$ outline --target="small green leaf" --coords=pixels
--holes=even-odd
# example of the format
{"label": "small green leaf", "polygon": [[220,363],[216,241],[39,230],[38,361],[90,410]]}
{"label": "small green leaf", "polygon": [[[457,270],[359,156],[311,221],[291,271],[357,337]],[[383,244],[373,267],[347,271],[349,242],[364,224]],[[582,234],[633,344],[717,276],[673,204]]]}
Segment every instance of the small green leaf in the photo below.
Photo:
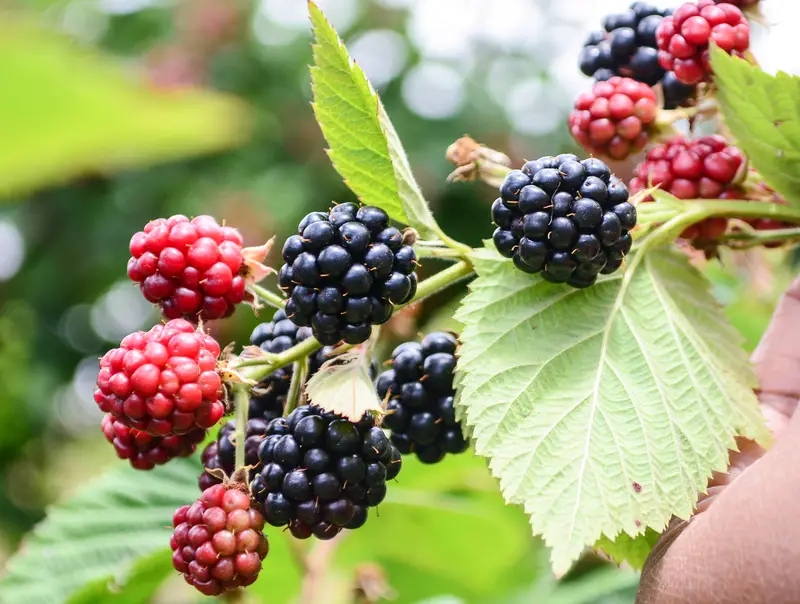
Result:
{"label": "small green leaf", "polygon": [[309,11],[315,36],[314,55],[315,64],[311,69],[315,116],[329,145],[329,154],[335,168],[363,203],[380,207],[398,222],[412,226],[425,238],[436,238],[440,230],[415,180],[400,140],[378,96],[372,88],[360,67],[352,60],[338,35],[314,2],[309,2]]}
{"label": "small green leaf", "polygon": [[727,124],[736,139],[737,144],[746,152],[751,162],[769,185],[784,196],[789,203],[800,208],[800,102],[800,78],[780,72],[773,77],[745,60],[733,57],[716,47],[711,50],[715,82],[719,89],[717,97]]}
{"label": "small green leaf", "polygon": [[651,551],[661,534],[649,527],[644,533],[633,537],[624,532],[619,534],[614,540],[604,536],[595,544],[595,549],[600,549],[619,564],[628,563],[634,570],[641,570]]}
{"label": "small green leaf", "polygon": [[712,471],[725,469],[736,434],[767,442],[769,437],[753,391],[756,382],[738,337],[709,293],[708,283],[683,254],[668,248],[628,257],[627,269],[602,278],[592,288],[577,290],[522,273],[491,248],[472,254],[478,276],[456,317],[465,325],[461,337],[458,404],[472,430],[476,452],[486,457],[508,503],[521,503],[530,515],[534,533],[545,537],[556,573],[564,573],[587,546],[594,544],[603,534],[615,535],[621,531],[633,536],[650,527],[661,531],[673,514],[685,518],[691,514],[699,491],[704,488]]}
{"label": "small green leaf", "polygon": [[[97,581],[124,586],[129,576],[136,577],[144,568],[132,566],[138,559],[162,551],[169,545],[172,515],[179,506],[193,502],[198,496],[196,481],[199,467],[196,460],[179,459],[149,472],[137,471],[127,467],[112,471],[87,486],[75,497],[50,509],[47,518],[28,535],[19,552],[7,563],[7,574],[0,579],[0,604],[58,604],[66,602],[82,588],[90,583],[94,584],[90,589],[97,593]],[[151,571],[156,574],[162,566],[158,565]]]}
{"label": "small green leaf", "polygon": [[377,395],[369,373],[369,366],[364,350],[350,351],[326,361],[318,371],[309,380],[306,385],[306,393],[310,401],[328,411],[336,413],[357,422],[369,411],[378,412],[382,410],[381,402]]}
{"label": "small green leaf", "polygon": [[121,67],[68,39],[4,15],[0,16],[0,72],[4,77],[0,92],[0,198],[20,195],[41,187],[60,183],[75,177],[154,163],[219,150],[242,142],[249,130],[244,108],[239,101],[213,93],[198,91],[159,91],[135,79]]}
{"label": "small green leaf", "polygon": [[122,577],[104,578],[89,584],[69,598],[68,604],[138,604],[151,601],[153,596],[168,577],[176,575],[171,562],[171,551],[168,546],[137,561]]}

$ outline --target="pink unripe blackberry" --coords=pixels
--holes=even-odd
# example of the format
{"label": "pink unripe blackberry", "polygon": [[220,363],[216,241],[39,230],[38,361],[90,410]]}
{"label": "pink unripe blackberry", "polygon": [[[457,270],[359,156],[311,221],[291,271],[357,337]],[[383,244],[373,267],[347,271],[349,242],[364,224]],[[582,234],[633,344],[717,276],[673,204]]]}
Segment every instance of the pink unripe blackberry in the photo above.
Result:
{"label": "pink unripe blackberry", "polygon": [[183,506],[176,511],[173,517],[174,531],[170,542],[174,569],[182,573],[186,582],[205,595],[212,596],[252,584],[256,580],[269,549],[267,538],[263,533],[264,519],[260,511],[253,507],[245,486],[238,484],[215,485],[205,490],[199,499],[190,506]]}
{"label": "pink unripe blackberry", "polygon": [[177,457],[188,457],[194,453],[198,444],[203,441],[206,433],[205,429],[197,429],[182,435],[173,435],[162,437],[153,436],[137,429],[131,428],[120,421],[115,420],[111,414],[106,414],[103,418],[101,425],[105,437],[113,446],[119,458],[128,460],[133,468],[140,470],[149,470],[158,465],[162,465]]}
{"label": "pink unripe blackberry", "polygon": [[[736,183],[743,175],[748,160],[743,152],[720,136],[706,136],[689,141],[681,137],[676,137],[665,144],[657,145],[647,153],[646,158],[634,169],[634,176],[630,182],[630,191],[635,193],[652,186],[656,186],[680,199],[695,199],[702,198],[713,199],[731,195],[736,189]],[[693,240],[697,239],[710,240],[717,239],[726,231],[728,222],[723,218],[714,218],[692,225],[681,234],[683,238]]]}
{"label": "pink unripe blackberry", "polygon": [[659,25],[656,34],[656,39],[659,55],[659,62],[664,69],[674,72],[677,79],[684,84],[693,85],[709,79],[711,72],[709,57],[709,47],[711,41],[730,55],[742,56],[748,49],[750,44],[750,27],[740,9],[732,3],[720,3],[713,0],[698,0],[700,2],[684,4],[670,16],[665,17]]}
{"label": "pink unripe blackberry", "polygon": [[206,320],[217,319],[231,315],[244,298],[246,269],[242,249],[242,237],[236,228],[220,226],[212,216],[198,216],[190,220],[180,214],[167,219],[159,218],[148,223],[143,230],[133,235],[129,245],[132,256],[128,262],[128,277],[141,285],[140,289],[147,300],[160,306],[165,316],[170,319],[182,317],[195,321],[199,318]]}
{"label": "pink unripe blackberry", "polygon": [[208,429],[217,423],[224,413],[222,380],[216,368],[221,346],[210,336],[197,331],[191,323],[182,319],[175,319],[165,324],[156,325],[148,332],[137,332],[125,337],[118,348],[112,349],[102,357],[94,397],[100,409],[126,425],[154,436],[183,435],[199,429]]}
{"label": "pink unripe blackberry", "polygon": [[595,83],[591,91],[580,95],[569,118],[569,124],[572,135],[586,150],[594,154],[620,160],[642,149],[648,143],[648,131],[655,121],[657,113],[657,98],[655,92],[647,85],[629,78],[613,77],[608,80]]}

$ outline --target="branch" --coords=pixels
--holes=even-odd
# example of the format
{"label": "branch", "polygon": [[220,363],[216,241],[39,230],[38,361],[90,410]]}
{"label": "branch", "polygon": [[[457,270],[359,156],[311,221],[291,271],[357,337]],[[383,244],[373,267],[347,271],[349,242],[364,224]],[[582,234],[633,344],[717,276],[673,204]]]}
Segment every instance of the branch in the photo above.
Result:
{"label": "branch", "polygon": [[281,309],[284,308],[285,299],[279,295],[259,285],[253,283],[253,284],[248,285],[248,290],[257,298],[271,306],[277,309]]}
{"label": "branch", "polygon": [[324,586],[325,572],[336,549],[344,537],[345,533],[341,533],[330,540],[319,542],[304,559],[304,566],[305,573],[302,583],[299,604],[317,604],[327,599],[319,593]]}

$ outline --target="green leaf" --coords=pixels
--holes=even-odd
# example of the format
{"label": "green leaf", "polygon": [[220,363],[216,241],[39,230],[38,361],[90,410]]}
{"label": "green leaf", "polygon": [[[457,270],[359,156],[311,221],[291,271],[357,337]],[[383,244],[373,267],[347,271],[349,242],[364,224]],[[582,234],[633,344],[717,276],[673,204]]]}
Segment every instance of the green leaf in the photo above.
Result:
{"label": "green leaf", "polygon": [[764,178],[767,184],[783,195],[792,206],[800,207],[800,78],[780,72],[774,77],[742,59],[733,57],[716,47],[711,50],[715,82],[719,89],[717,97],[727,125],[736,139],[737,144],[746,152],[753,165]]}
{"label": "green leaf", "polygon": [[[143,572],[153,579],[164,567],[159,563],[148,569],[147,564],[134,568],[134,561],[165,550],[169,543],[172,515],[178,507],[196,500],[198,496],[196,481],[198,461],[181,459],[149,472],[142,472],[126,467],[110,472],[87,486],[71,499],[50,509],[47,517],[26,539],[20,550],[7,564],[8,572],[0,581],[0,604],[57,604],[66,602],[82,588],[91,582],[90,593],[99,594],[97,582],[105,581],[118,589],[126,585],[128,577],[140,577]],[[76,602],[85,601],[86,594],[81,593]],[[171,559],[165,552],[167,565]]]}
{"label": "green leaf", "polygon": [[0,198],[21,195],[43,186],[57,184],[76,177],[159,162],[222,149],[241,142],[249,131],[244,107],[237,100],[208,92],[194,91],[157,91],[110,61],[68,39],[15,20],[4,14],[0,20],[0,73],[4,74],[0,101]]}
{"label": "green leaf", "polygon": [[171,562],[171,548],[165,547],[136,562],[123,577],[104,578],[87,585],[68,600],[69,604],[140,604],[144,602],[149,602],[167,578],[176,574]]}
{"label": "green leaf", "polygon": [[377,412],[382,410],[381,402],[376,393],[369,371],[369,363],[365,354],[366,348],[362,350],[350,351],[326,361],[318,371],[309,380],[306,385],[306,393],[310,401],[328,411],[334,412],[357,422],[369,411]]}
{"label": "green leaf", "polygon": [[654,545],[661,534],[649,527],[644,533],[633,537],[625,533],[621,533],[613,540],[604,536],[595,544],[595,548],[603,551],[619,564],[628,563],[634,570],[641,570]]}
{"label": "green leaf", "polygon": [[456,317],[465,325],[461,338],[458,405],[472,429],[476,452],[486,457],[508,503],[521,503],[530,515],[533,532],[544,536],[557,574],[565,572],[586,546],[594,544],[603,534],[614,535],[622,531],[634,536],[649,527],[661,530],[673,514],[686,519],[712,471],[724,470],[737,433],[766,443],[769,439],[753,390],[756,382],[737,335],[708,292],[708,283],[683,254],[669,248],[629,257],[627,270],[603,278],[592,288],[577,290],[522,273],[491,248],[472,254],[478,276]]}
{"label": "green leaf", "polygon": [[397,221],[412,226],[425,238],[436,238],[441,232],[415,180],[400,140],[378,96],[369,83],[361,68],[352,60],[337,33],[316,5],[309,1],[309,10],[315,37],[313,51],[315,64],[311,69],[315,116],[330,147],[328,152],[334,166],[349,187],[363,203],[380,207]]}

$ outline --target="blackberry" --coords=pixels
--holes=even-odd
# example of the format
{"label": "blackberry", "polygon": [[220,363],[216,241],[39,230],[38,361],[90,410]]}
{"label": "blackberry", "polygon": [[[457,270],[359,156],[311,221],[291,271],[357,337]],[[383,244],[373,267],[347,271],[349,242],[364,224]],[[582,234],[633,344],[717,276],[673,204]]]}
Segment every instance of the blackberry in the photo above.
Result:
{"label": "blackberry", "polygon": [[586,41],[580,55],[580,69],[586,75],[592,77],[597,81],[605,81],[615,76],[628,77],[652,87],[661,82],[664,89],[665,109],[674,108],[685,102],[694,92],[694,87],[677,87],[672,84],[674,77],[660,65],[656,39],[656,31],[663,18],[671,14],[671,10],[661,10],[646,2],[633,2],[625,12],[607,15],[603,21],[603,30],[593,32]]}
{"label": "blackberry", "polygon": [[468,446],[460,425],[455,419],[453,373],[456,363],[455,354],[457,342],[453,335],[443,332],[434,332],[424,337],[420,343],[408,342],[397,347],[392,354],[392,368],[382,373],[376,381],[377,393],[382,400],[389,399],[383,425],[391,430],[391,441],[401,454],[415,453],[422,463],[437,463],[448,453],[455,454],[464,452]]}
{"label": "blackberry", "polygon": [[251,500],[245,485],[236,484],[214,486],[204,491],[201,497],[190,506],[183,506],[174,512],[173,521],[174,530],[170,542],[173,567],[184,576],[185,581],[205,595],[211,596],[250,585],[256,581],[269,548],[267,538],[263,535],[264,519],[260,511],[251,506]]}
{"label": "blackberry", "polygon": [[195,330],[195,326],[183,319],[174,319],[164,324],[157,324],[147,332],[136,332],[125,337],[118,348],[112,349],[102,357],[94,398],[100,409],[126,425],[154,436],[183,435],[198,429],[208,429],[215,425],[224,413],[222,380],[217,370],[217,359],[220,354],[220,346],[211,336]]}
{"label": "blackberry", "polygon": [[151,221],[131,238],[129,246],[131,254],[127,269],[129,278],[140,285],[141,292],[147,300],[160,306],[165,317],[172,319],[184,317],[193,321],[217,319],[229,316],[244,299],[247,271],[242,252],[242,238],[238,230],[228,226],[220,226],[212,216],[198,216],[191,220],[181,214],[165,219],[161,218]]}
{"label": "blackberry", "polygon": [[750,43],[750,27],[741,10],[731,3],[718,3],[714,0],[699,0],[695,3],[687,3],[678,8],[672,15],[667,17],[659,24],[656,34],[659,62],[663,68],[674,71],[677,80],[688,85],[694,85],[710,79],[712,71],[710,65],[709,48],[712,41],[728,54],[741,57],[748,50]]}
{"label": "blackberry", "polygon": [[605,163],[594,157],[580,161],[571,153],[527,162],[520,170],[511,170],[500,188],[500,197],[492,205],[492,216],[497,227],[493,236],[498,253],[511,259],[519,269],[529,273],[541,273],[545,280],[555,283],[566,283],[579,288],[591,286],[599,273],[610,274],[619,268],[632,243],[629,232],[636,224],[636,208],[628,202],[629,194],[623,182],[613,175]]}
{"label": "blackberry", "polygon": [[275,419],[269,425],[266,436],[259,449],[260,470],[251,483],[252,492],[261,505],[267,522],[274,526],[287,526],[296,538],[305,539],[313,535],[320,539],[331,539],[343,529],[357,529],[366,522],[369,507],[377,506],[386,496],[386,481],[396,477],[401,467],[400,454],[371,416],[366,415],[358,422],[353,422],[314,406],[303,406],[294,410],[288,417]]}
{"label": "blackberry", "polygon": [[392,316],[393,305],[408,302],[417,291],[416,258],[412,247],[403,244],[402,234],[394,227],[388,225],[388,216],[382,209],[368,206],[360,207],[352,203],[343,203],[332,208],[328,213],[314,212],[306,216],[298,225],[298,234],[288,238],[283,247],[284,264],[279,273],[279,284],[289,298],[286,307],[287,316],[298,327],[311,327],[314,335],[323,345],[332,346],[343,340],[351,345],[367,341],[371,331],[371,325],[384,323]]}

